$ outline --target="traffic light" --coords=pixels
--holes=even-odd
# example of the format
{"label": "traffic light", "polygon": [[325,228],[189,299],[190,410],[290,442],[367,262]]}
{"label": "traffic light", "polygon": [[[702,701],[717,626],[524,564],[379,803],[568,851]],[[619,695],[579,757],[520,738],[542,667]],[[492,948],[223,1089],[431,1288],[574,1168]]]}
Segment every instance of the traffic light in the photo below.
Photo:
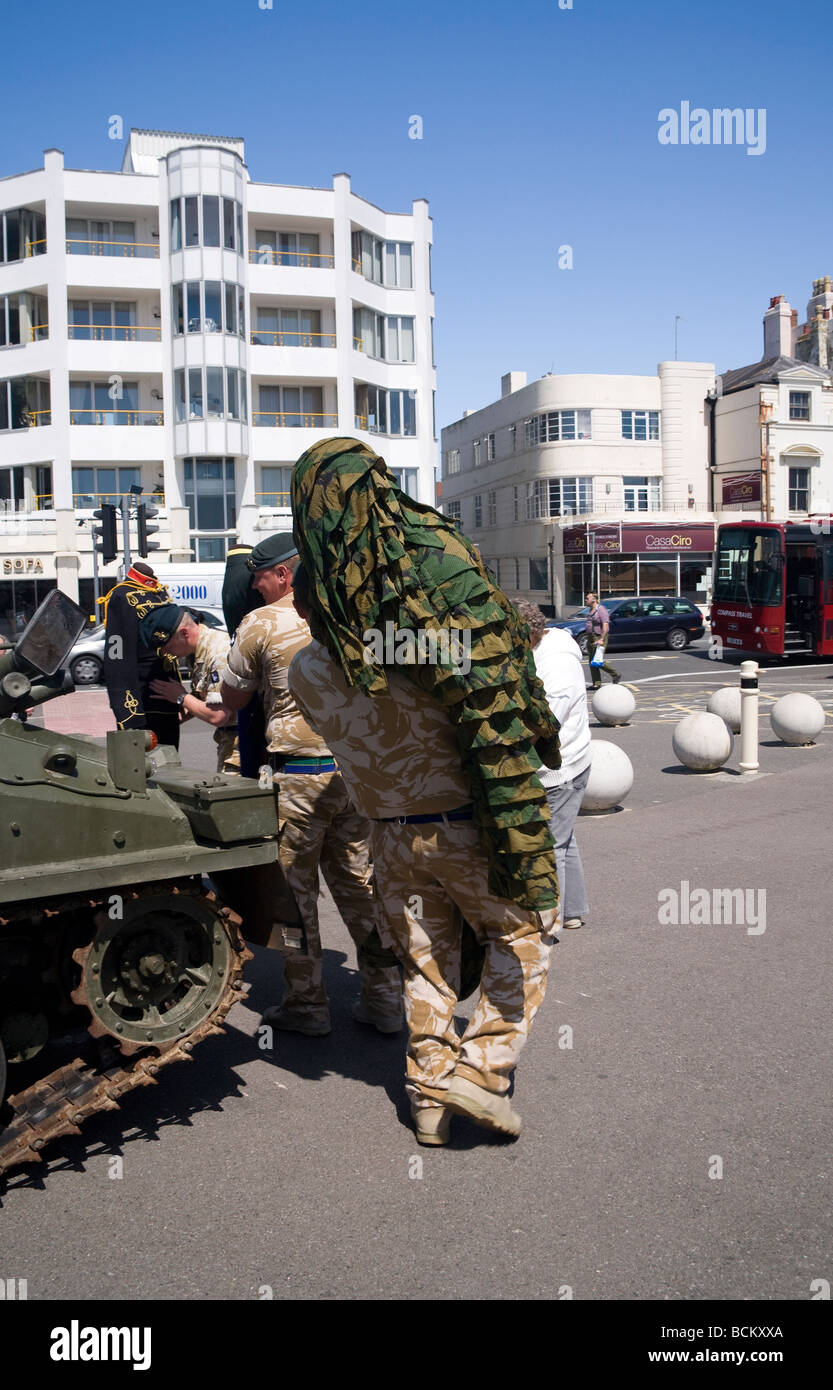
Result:
{"label": "traffic light", "polygon": [[94,546],[106,564],[115,559],[118,554],[117,529],[117,507],[112,504],[105,504],[93,513],[94,518],[102,523],[100,527],[94,526],[92,530]]}
{"label": "traffic light", "polygon": [[150,551],[158,549],[160,544],[155,541],[149,541],[148,537],[159,530],[158,526],[148,525],[148,521],[159,515],[159,509],[148,504],[140,503],[137,508],[138,554],[146,558]]}

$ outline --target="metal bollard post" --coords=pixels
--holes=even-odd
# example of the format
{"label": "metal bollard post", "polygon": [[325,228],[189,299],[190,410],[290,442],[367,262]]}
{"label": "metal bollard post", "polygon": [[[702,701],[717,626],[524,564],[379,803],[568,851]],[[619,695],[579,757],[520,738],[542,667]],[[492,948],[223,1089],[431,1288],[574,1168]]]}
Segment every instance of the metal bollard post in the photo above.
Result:
{"label": "metal bollard post", "polygon": [[740,667],[741,685],[741,745],[739,767],[742,774],[751,774],[759,771],[758,750],[758,664],[754,661],[743,661]]}

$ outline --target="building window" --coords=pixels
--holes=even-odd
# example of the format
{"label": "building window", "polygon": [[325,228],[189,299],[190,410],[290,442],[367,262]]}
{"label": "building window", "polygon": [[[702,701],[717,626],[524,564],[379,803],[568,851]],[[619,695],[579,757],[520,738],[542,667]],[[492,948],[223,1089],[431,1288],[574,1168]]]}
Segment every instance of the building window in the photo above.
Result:
{"label": "building window", "polygon": [[142,486],[141,467],[117,467],[113,465],[96,467],[88,466],[72,468],[73,506],[82,509],[94,509],[106,504],[118,504],[124,496],[129,495],[131,486]]}
{"label": "building window", "polygon": [[246,420],[246,373],[238,369],[210,366],[187,369],[188,390],[186,399],[186,370],[178,369],[174,374],[176,423],[207,418],[226,418]]}
{"label": "building window", "polygon": [[269,466],[263,465],[260,471],[260,481],[262,491],[256,494],[256,499],[261,506],[276,508],[290,508],[292,466]]}
{"label": "building window", "polygon": [[0,297],[0,347],[22,344],[48,338],[48,310],[46,297],[24,292]]}
{"label": "building window", "polygon": [[517,486],[513,486],[513,520],[516,522],[520,520],[520,510],[519,489]]}
{"label": "building window", "polygon": [[591,439],[591,411],[587,409],[574,409],[548,412],[534,417],[524,422],[524,438],[525,448],[545,443]]}
{"label": "building window", "polygon": [[226,333],[245,337],[245,327],[242,312],[243,291],[241,287],[232,282],[192,281],[175,283],[172,287],[172,322],[174,335],[182,334],[187,324],[187,332]]}
{"label": "building window", "polygon": [[321,427],[335,417],[325,417],[323,410],[323,388],[319,386],[304,386],[261,385],[259,389],[259,410],[255,416],[254,423],[261,426],[282,427]]}
{"label": "building window", "polygon": [[487,494],[487,526],[496,526],[496,492],[492,491]]}
{"label": "building window", "polygon": [[520,589],[520,559],[515,556],[514,563],[514,590],[517,591]]}
{"label": "building window", "polygon": [[621,414],[622,428],[622,439],[638,441],[655,441],[660,439],[660,411],[632,410],[623,410]]}
{"label": "building window", "polygon": [[435,332],[435,320],[433,316],[430,319],[431,347],[431,355],[432,367],[436,368]]}
{"label": "building window", "polygon": [[460,449],[450,449],[446,451],[446,477],[460,472]]}
{"label": "building window", "polygon": [[[170,203],[170,239],[171,251],[178,251],[184,246],[202,245],[216,247],[222,246],[239,254],[243,253],[242,234],[242,204],[233,199],[209,195],[200,197],[173,198]],[[200,219],[202,224],[202,237],[200,233]]]}
{"label": "building window", "polygon": [[412,243],[398,242],[384,242],[365,231],[354,230],[352,234],[352,257],[354,270],[368,280],[391,287],[413,288]]}
{"label": "building window", "polygon": [[406,468],[390,468],[389,470],[401,491],[414,500],[418,500],[418,469]]}
{"label": "building window", "polygon": [[789,511],[794,512],[808,512],[810,505],[810,469],[806,467],[789,467]]}
{"label": "building window", "polygon": [[489,433],[486,437],[486,457],[487,461],[491,461],[495,459],[495,433]]}
{"label": "building window", "polygon": [[416,392],[412,390],[387,390],[373,386],[357,383],[355,387],[355,427],[374,433],[393,435],[416,436]]}
{"label": "building window", "polygon": [[475,467],[479,466],[481,461],[481,448],[482,442],[479,438],[473,441],[473,462]]}
{"label": "building window", "polygon": [[508,428],[510,448],[510,452],[516,452],[516,443],[517,429],[516,425],[512,425]]}
{"label": "building window", "polygon": [[44,214],[35,212],[25,208],[12,210],[0,213],[0,262],[4,263],[17,261],[46,252],[46,227]]}
{"label": "building window", "polygon": [[[189,510],[191,532],[226,532],[234,530],[236,523],[236,506],[234,460],[212,458],[200,459],[186,458],[184,462],[184,498]],[[210,543],[198,549],[197,559],[223,559],[225,554],[225,543],[220,549]]]}
{"label": "building window", "polygon": [[90,219],[66,217],[66,252],[70,255],[92,255],[137,259],[146,258],[157,259],[159,255],[159,240],[145,243],[137,241],[134,221]]}
{"label": "building window", "polygon": [[548,587],[548,563],[546,556],[542,558],[536,557],[529,557],[529,590],[546,591]]}
{"label": "building window", "polygon": [[19,377],[0,381],[0,431],[12,429],[25,429],[51,425],[50,390],[50,381],[37,378]]}
{"label": "building window", "polygon": [[257,326],[252,333],[252,344],[259,345],[289,347],[335,347],[335,334],[321,334],[321,315],[319,309],[305,308],[258,307],[257,312]]}
{"label": "building window", "polygon": [[[96,341],[135,341],[139,331],[136,326],[136,305],[129,302],[108,302],[71,300],[68,305],[68,337],[73,340]],[[149,334],[152,340],[161,340],[160,328],[141,329],[142,334]]]}
{"label": "building window", "polygon": [[789,420],[794,421],[810,421],[810,391],[791,391],[789,393]]}
{"label": "building window", "polygon": [[548,516],[559,516],[588,513],[593,511],[593,478],[588,476],[548,479]]}
{"label": "building window", "polygon": [[320,255],[320,239],[318,233],[266,230],[256,230],[255,235],[256,247],[250,252],[250,259],[257,263],[281,266],[306,268],[333,267],[333,255]]}
{"label": "building window", "polygon": [[71,381],[69,386],[70,398],[70,425],[122,426],[133,426],[145,423],[163,424],[163,416],[161,410],[139,410],[139,384],[117,378],[113,382]]}
{"label": "building window", "polygon": [[655,511],[661,508],[661,479],[657,477],[623,477],[624,510],[629,512],[640,511]]}
{"label": "building window", "polygon": [[459,499],[453,501],[447,501],[443,503],[443,510],[444,514],[447,518],[460,524],[461,518],[461,503]]}
{"label": "building window", "polygon": [[353,312],[354,347],[371,357],[390,362],[415,362],[414,318],[410,316],[383,315],[358,305]]}
{"label": "building window", "polygon": [[479,494],[474,496],[474,529],[482,528],[482,495]]}

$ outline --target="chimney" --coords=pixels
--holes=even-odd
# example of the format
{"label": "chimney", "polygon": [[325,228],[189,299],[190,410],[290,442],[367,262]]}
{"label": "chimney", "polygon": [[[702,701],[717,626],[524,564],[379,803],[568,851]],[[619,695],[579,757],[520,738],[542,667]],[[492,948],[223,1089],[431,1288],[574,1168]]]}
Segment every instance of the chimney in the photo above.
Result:
{"label": "chimney", "polygon": [[525,372],[510,372],[502,376],[501,381],[501,396],[505,397],[525,387],[527,383],[527,377]]}
{"label": "chimney", "polygon": [[782,294],[772,298],[763,319],[764,338],[763,347],[763,359],[793,355],[792,309]]}

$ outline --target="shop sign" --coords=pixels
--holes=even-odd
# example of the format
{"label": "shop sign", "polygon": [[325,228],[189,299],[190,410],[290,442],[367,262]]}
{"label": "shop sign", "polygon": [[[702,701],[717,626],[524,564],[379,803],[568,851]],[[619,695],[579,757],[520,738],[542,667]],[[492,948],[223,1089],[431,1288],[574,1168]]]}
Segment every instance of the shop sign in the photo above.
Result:
{"label": "shop sign", "polygon": [[622,552],[620,523],[595,526],[567,528],[564,532],[564,554],[582,555],[589,554],[601,555]]}
{"label": "shop sign", "polygon": [[756,471],[739,475],[731,475],[722,479],[722,507],[736,507],[745,504],[761,504],[761,471]]}
{"label": "shop sign", "polygon": [[3,576],[8,578],[43,575],[44,571],[43,560],[36,557],[8,557],[3,559]]}
{"label": "shop sign", "polygon": [[711,552],[714,548],[714,527],[710,522],[678,526],[664,524],[652,526],[624,524],[620,528],[619,523],[590,528],[591,537],[588,545],[587,527],[566,528],[564,532],[564,556],[573,555],[627,553],[649,554],[653,552],[682,553]]}

